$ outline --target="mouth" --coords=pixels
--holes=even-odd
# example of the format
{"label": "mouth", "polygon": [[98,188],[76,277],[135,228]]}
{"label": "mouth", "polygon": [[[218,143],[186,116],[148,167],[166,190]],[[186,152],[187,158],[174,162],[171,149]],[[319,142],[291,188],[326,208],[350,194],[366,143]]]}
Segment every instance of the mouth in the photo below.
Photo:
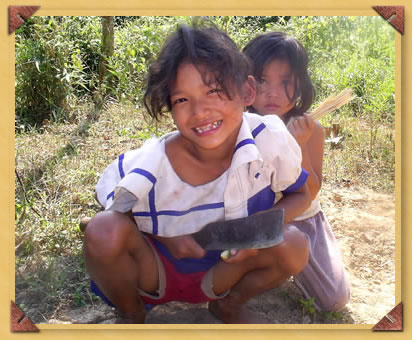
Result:
{"label": "mouth", "polygon": [[218,129],[221,125],[223,121],[224,120],[220,120],[200,126],[192,129],[197,135],[203,135],[212,133]]}
{"label": "mouth", "polygon": [[279,105],[272,103],[268,103],[270,104],[266,104],[264,107],[267,109],[272,109],[272,110],[280,108],[279,107]]}

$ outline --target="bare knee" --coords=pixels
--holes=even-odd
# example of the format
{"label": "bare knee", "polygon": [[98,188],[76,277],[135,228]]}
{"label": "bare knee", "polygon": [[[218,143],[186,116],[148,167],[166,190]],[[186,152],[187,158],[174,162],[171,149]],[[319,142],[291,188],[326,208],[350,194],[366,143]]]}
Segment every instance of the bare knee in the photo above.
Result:
{"label": "bare knee", "polygon": [[95,215],[88,224],[85,230],[83,247],[85,256],[97,258],[102,261],[107,260],[118,255],[127,248],[127,244],[132,234],[137,234],[137,228],[134,223],[127,215],[115,212],[107,211],[103,211]]}
{"label": "bare knee", "polygon": [[275,255],[277,259],[278,264],[282,269],[288,276],[292,276],[296,275],[302,271],[308,263],[309,255],[308,246],[308,242],[304,234],[297,229],[293,226],[286,226],[284,229],[284,240],[278,247],[274,247]]}

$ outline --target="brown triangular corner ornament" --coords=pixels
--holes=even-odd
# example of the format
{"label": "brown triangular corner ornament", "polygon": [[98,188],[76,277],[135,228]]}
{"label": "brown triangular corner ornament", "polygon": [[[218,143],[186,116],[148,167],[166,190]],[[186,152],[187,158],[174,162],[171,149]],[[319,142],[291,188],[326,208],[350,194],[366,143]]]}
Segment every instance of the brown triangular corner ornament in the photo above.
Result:
{"label": "brown triangular corner ornament", "polygon": [[379,14],[389,23],[399,32],[402,34],[404,33],[404,6],[373,6],[373,9]]}
{"label": "brown triangular corner ornament", "polygon": [[8,7],[9,13],[9,35],[12,33],[19,27],[29,18],[41,7],[39,6],[10,6]]}
{"label": "brown triangular corner ornament", "polygon": [[374,331],[403,331],[403,303],[401,302],[381,319],[372,329]]}
{"label": "brown triangular corner ornament", "polygon": [[11,332],[39,332],[39,329],[32,322],[16,304],[12,301],[11,302],[11,319],[10,328]]}

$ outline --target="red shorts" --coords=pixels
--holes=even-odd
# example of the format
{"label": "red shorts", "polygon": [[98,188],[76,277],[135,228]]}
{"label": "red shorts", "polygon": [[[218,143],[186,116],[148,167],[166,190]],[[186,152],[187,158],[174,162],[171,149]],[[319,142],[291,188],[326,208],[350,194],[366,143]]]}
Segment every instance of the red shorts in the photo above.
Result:
{"label": "red shorts", "polygon": [[[151,295],[139,290],[140,297],[149,309],[151,305],[162,304],[173,301],[179,301],[191,303],[201,303],[218,299],[224,297],[228,292],[218,296],[214,295],[212,282],[213,276],[212,269],[191,273],[182,273],[176,270],[175,264],[164,255],[160,251],[151,238],[145,237],[154,252],[159,271],[159,287],[157,295]],[[116,307],[102,292],[92,279],[91,284],[91,291],[95,294],[100,297],[108,304],[113,307]]]}
{"label": "red shorts", "polygon": [[214,295],[212,287],[212,280],[213,278],[211,270],[192,273],[181,273],[177,271],[173,263],[158,250],[151,238],[146,238],[151,247],[154,251],[159,269],[159,296],[153,296],[141,291],[139,292],[145,304],[150,304],[154,305],[166,303],[172,301],[179,301],[191,303],[201,303],[218,299],[224,297]]}

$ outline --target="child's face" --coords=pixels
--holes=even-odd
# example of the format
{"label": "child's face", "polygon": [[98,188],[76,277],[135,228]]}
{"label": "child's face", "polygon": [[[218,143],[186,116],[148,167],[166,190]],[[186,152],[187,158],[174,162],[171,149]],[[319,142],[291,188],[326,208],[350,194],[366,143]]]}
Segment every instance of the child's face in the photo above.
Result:
{"label": "child's face", "polygon": [[[216,84],[205,84],[200,73],[193,64],[183,63],[178,67],[175,83],[170,88],[170,97],[172,108],[172,115],[175,123],[182,136],[191,142],[196,148],[211,149],[233,145],[231,142],[235,143],[242,120],[242,113],[245,105],[249,105],[245,99],[237,94],[230,101],[227,97]],[[254,97],[249,100],[253,101]]]}
{"label": "child's face", "polygon": [[274,60],[267,64],[264,68],[261,79],[257,79],[257,92],[255,101],[252,105],[260,115],[274,114],[281,116],[288,112],[293,107],[295,103],[289,99],[293,97],[295,85],[295,77],[291,71],[289,63],[283,60]]}

